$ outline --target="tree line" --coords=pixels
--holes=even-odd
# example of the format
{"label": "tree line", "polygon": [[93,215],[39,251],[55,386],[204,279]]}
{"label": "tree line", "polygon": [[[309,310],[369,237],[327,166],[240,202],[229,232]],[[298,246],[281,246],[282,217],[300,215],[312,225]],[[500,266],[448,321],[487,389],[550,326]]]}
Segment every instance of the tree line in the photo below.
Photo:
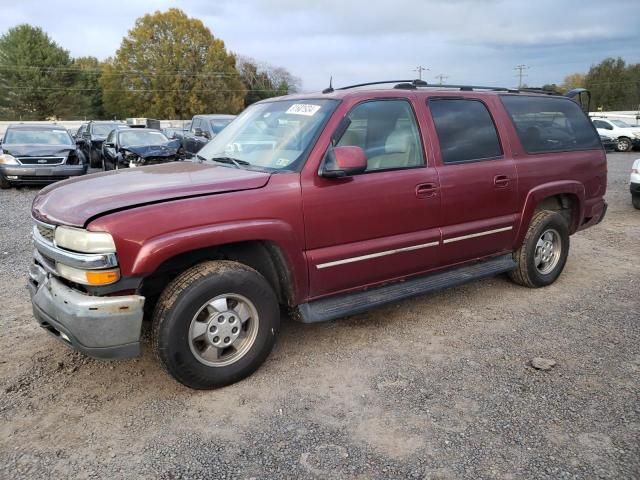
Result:
{"label": "tree line", "polygon": [[611,111],[640,111],[640,64],[627,64],[621,57],[616,58],[607,58],[597,64],[591,66],[588,72],[584,73],[579,72],[568,75],[560,85],[549,84],[542,87],[546,89],[564,93],[574,88],[587,88],[591,93],[592,97],[591,106],[592,110]]}
{"label": "tree line", "polygon": [[165,12],[157,12],[138,18],[113,57],[101,61],[91,56],[74,58],[40,28],[25,24],[11,28],[0,37],[0,119],[15,120],[74,119],[97,119],[138,117],[186,119],[197,113],[237,113],[249,104],[262,99],[294,92],[300,88],[300,81],[284,68],[272,66],[247,57],[240,57],[227,50],[223,41],[215,36],[200,20],[189,17],[179,9],[171,9]]}

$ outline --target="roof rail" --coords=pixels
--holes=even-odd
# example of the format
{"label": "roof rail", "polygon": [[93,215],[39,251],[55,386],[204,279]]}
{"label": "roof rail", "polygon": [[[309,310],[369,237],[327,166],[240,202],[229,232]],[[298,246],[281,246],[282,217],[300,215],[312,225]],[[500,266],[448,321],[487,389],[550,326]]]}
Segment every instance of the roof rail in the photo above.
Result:
{"label": "roof rail", "polygon": [[550,95],[562,95],[559,93],[551,90],[547,90],[540,88],[513,88],[493,86],[466,85],[458,84],[429,84],[425,81],[418,79],[412,80],[395,80],[368,82],[350,85],[337,88],[330,87],[324,90],[323,93],[330,93],[336,90],[345,90],[367,86],[390,84],[395,84],[393,88],[398,89],[438,88],[447,89],[457,89],[461,91],[467,91],[484,90],[497,92],[518,93],[522,92],[543,94]]}

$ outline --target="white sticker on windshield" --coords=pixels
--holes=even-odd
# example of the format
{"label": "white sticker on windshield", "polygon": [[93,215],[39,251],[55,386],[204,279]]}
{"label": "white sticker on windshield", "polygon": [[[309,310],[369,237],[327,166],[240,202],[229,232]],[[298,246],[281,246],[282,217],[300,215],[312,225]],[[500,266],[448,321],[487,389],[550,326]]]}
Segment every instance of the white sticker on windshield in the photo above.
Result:
{"label": "white sticker on windshield", "polygon": [[313,116],[322,106],[310,104],[294,104],[285,112],[288,114],[302,115],[309,116]]}

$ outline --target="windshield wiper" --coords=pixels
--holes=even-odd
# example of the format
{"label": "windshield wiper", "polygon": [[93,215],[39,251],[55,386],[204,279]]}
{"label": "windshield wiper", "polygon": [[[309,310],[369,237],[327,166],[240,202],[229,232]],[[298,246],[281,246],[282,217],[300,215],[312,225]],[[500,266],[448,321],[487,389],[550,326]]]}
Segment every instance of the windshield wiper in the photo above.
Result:
{"label": "windshield wiper", "polygon": [[[236,166],[236,168],[241,168],[241,165],[249,166],[251,163],[246,161],[225,156],[226,157],[214,157],[210,159],[209,160],[220,163],[228,164],[232,164]],[[198,155],[199,158],[203,158],[201,157]]]}

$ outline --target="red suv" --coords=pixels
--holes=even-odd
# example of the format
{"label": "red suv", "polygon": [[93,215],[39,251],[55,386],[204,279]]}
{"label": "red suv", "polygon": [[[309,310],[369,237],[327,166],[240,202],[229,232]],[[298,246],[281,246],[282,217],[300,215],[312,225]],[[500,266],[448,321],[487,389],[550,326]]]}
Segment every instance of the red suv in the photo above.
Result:
{"label": "red suv", "polygon": [[152,345],[163,366],[179,381],[195,389],[225,386],[253,373],[272,350],[283,310],[300,322],[319,322],[358,313],[389,302],[505,272],[518,284],[534,288],[552,284],[564,269],[571,234],[600,222],[605,214],[606,158],[595,129],[576,102],[561,96],[485,87],[425,87],[414,81],[383,89],[349,88],[271,99],[250,106],[199,152],[199,162],[181,162],[92,175],[44,188],[33,202],[35,256],[29,275],[34,313],[40,325],[76,349],[94,357],[117,358],[139,355],[142,318],[152,320]]}

